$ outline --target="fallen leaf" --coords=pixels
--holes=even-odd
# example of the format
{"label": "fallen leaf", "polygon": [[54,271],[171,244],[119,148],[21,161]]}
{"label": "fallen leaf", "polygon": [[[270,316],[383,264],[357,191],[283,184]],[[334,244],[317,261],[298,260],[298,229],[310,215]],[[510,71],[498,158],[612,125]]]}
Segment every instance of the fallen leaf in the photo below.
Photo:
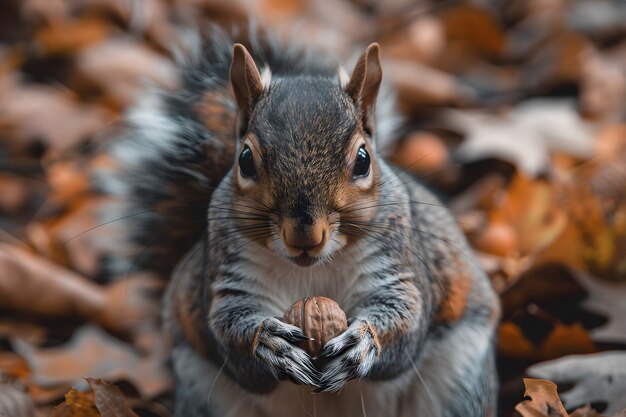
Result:
{"label": "fallen leaf", "polygon": [[29,239],[37,251],[56,263],[72,269],[86,276],[95,277],[102,268],[101,264],[106,254],[111,253],[114,246],[114,238],[119,231],[120,223],[115,223],[120,213],[110,210],[114,203],[110,197],[88,195],[80,197],[75,194],[70,205],[61,212],[54,215],[39,216],[27,226],[26,232]]}
{"label": "fallen leaf", "polygon": [[498,329],[497,348],[498,354],[508,358],[525,359],[533,358],[536,350],[534,346],[526,337],[518,326],[511,322],[502,322]]}
{"label": "fallen leaf", "polygon": [[65,401],[56,407],[51,417],[100,417],[101,415],[95,405],[93,392],[82,392],[72,387],[65,395]]}
{"label": "fallen leaf", "polygon": [[166,365],[162,336],[156,330],[150,337],[150,345],[151,351],[143,355],[140,354],[128,344],[117,339],[97,327],[88,325],[79,328],[67,343],[53,348],[36,348],[18,339],[13,341],[17,352],[26,359],[32,372],[32,382],[45,387],[65,383],[69,383],[79,388],[86,388],[85,376],[92,376],[112,381],[126,380],[131,382],[144,398],[153,398],[167,391],[171,385],[170,374]]}
{"label": "fallen leaf", "polygon": [[[0,276],[0,294],[3,308],[12,311],[17,311],[22,313],[52,317],[59,317],[77,315],[88,317],[95,314],[103,307],[105,300],[103,289],[77,274],[61,267],[25,249],[5,244],[0,244],[0,269],[4,272]],[[37,304],[32,302],[38,300]]]}
{"label": "fallen leaf", "polygon": [[573,275],[580,284],[589,293],[589,297],[584,301],[583,306],[589,310],[609,318],[608,323],[591,331],[591,335],[594,340],[599,342],[614,343],[626,343],[626,283],[620,283],[604,281],[593,277],[591,275],[581,271],[574,271]]}
{"label": "fallen leaf", "polygon": [[593,353],[597,350],[590,338],[587,330],[578,323],[570,325],[558,323],[543,343],[537,354],[538,360],[547,360],[556,358],[575,353],[580,354]]}
{"label": "fallen leaf", "polygon": [[[0,293],[1,305],[3,309],[41,317],[51,318],[78,317],[101,325],[108,330],[126,336],[134,337],[144,325],[152,323],[159,313],[159,303],[158,298],[163,286],[163,282],[148,274],[135,274],[124,277],[106,286],[97,285],[80,275],[59,266],[39,256],[24,249],[0,243],[0,268],[4,273],[0,275]],[[33,299],[40,300],[33,304]]]}
{"label": "fallen leaf", "polygon": [[21,379],[29,375],[30,372],[26,363],[20,356],[12,352],[8,352],[0,351],[0,376],[4,375],[7,377],[15,379]]}
{"label": "fallen leaf", "polygon": [[11,145],[17,147],[26,147],[30,144],[39,142],[44,146],[44,150],[50,151],[56,154],[80,143],[95,133],[103,130],[113,119],[112,115],[99,107],[85,103],[80,103],[69,93],[46,86],[21,83],[17,75],[0,77],[0,102],[4,104],[0,116],[0,128],[5,136],[12,138]]}
{"label": "fallen leaf", "polygon": [[85,378],[93,391],[95,396],[95,404],[102,417],[139,417],[132,410],[127,399],[122,393],[117,386],[105,382],[101,379]]}
{"label": "fallen leaf", "polygon": [[44,52],[49,54],[70,53],[75,53],[81,49],[98,42],[105,38],[110,27],[103,20],[87,19],[80,20],[56,20],[50,25],[42,29],[38,34],[37,39]]}
{"label": "fallen leaf", "polygon": [[178,75],[177,70],[172,61],[148,48],[129,39],[114,39],[93,46],[84,50],[77,57],[77,70],[79,78],[77,87],[84,88],[86,83],[97,88],[102,91],[108,103],[116,108],[125,108],[137,100],[137,96],[145,90],[146,82],[164,88],[173,89],[178,84]]}
{"label": "fallen leaf", "polygon": [[568,417],[568,414],[559,398],[556,384],[550,381],[544,380],[524,378],[524,384],[526,388],[524,395],[530,397],[531,399],[518,404],[515,408],[523,417],[540,417],[544,416],[551,417]]}
{"label": "fallen leaf", "polygon": [[465,140],[453,154],[463,162],[469,162],[492,157],[512,162],[527,175],[532,178],[549,171],[550,163],[550,152],[558,151],[584,158],[591,156],[593,143],[592,126],[584,122],[577,113],[573,102],[560,100],[544,100],[536,99],[521,103],[506,114],[494,114],[481,111],[471,111],[447,110],[444,115],[447,124],[465,134]]}
{"label": "fallen leaf", "polygon": [[560,382],[575,384],[573,388],[560,396],[569,408],[575,407],[594,402],[604,402],[608,404],[605,412],[609,414],[618,412],[626,407],[626,352],[605,352],[587,355],[573,355],[534,365],[527,370],[529,376],[540,378],[544,378]]}

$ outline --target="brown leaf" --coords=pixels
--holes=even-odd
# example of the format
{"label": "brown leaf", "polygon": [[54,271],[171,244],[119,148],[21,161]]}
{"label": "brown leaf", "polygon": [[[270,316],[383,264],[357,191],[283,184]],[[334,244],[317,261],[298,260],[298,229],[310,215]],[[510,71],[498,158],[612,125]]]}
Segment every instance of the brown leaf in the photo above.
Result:
{"label": "brown leaf", "polygon": [[6,213],[12,215],[16,215],[25,208],[30,197],[32,184],[33,182],[17,176],[2,174],[0,172],[0,189],[2,189],[2,193],[0,193],[0,213]]}
{"label": "brown leaf", "polygon": [[83,51],[77,56],[78,88],[96,88],[103,92],[105,101],[113,107],[124,108],[137,100],[137,96],[145,90],[146,80],[157,86],[172,89],[177,86],[178,74],[173,62],[158,54],[146,46],[127,40],[113,39],[93,46]]}
{"label": "brown leaf", "polygon": [[559,398],[556,384],[550,381],[545,380],[524,378],[524,384],[526,388],[524,395],[532,398],[518,404],[515,408],[523,417],[568,417],[568,414]]}
{"label": "brown leaf", "polygon": [[445,67],[453,71],[465,70],[479,58],[495,58],[502,54],[505,43],[504,33],[489,11],[466,3],[446,9],[440,16],[447,38],[446,61]]}
{"label": "brown leaf", "polygon": [[95,406],[93,393],[89,392],[82,392],[73,388],[65,394],[65,401],[56,407],[51,417],[100,417],[101,415]]}
{"label": "brown leaf", "polygon": [[407,60],[396,59],[385,61],[385,74],[391,81],[398,92],[401,105],[404,104],[406,113],[414,112],[414,107],[420,108],[434,105],[455,104],[466,102],[473,98],[473,93],[461,84],[451,75],[437,69]]}
{"label": "brown leaf", "polygon": [[538,352],[538,358],[541,360],[548,360],[571,354],[578,354],[593,353],[597,350],[588,333],[578,322],[571,325],[561,324],[557,324],[542,345]]}
{"label": "brown leaf", "polygon": [[[74,196],[69,207],[62,212],[52,216],[48,216],[30,223],[27,228],[27,234],[31,242],[39,252],[56,263],[63,265],[87,276],[96,276],[100,270],[102,258],[114,247],[113,238],[116,231],[115,214],[109,209],[112,203],[110,198],[98,196]],[[109,218],[111,222],[107,223]]]}
{"label": "brown leaf", "polygon": [[[74,315],[89,317],[102,309],[105,302],[104,292],[101,288],[75,273],[58,266],[41,257],[22,248],[0,243],[0,268],[3,272],[0,276],[0,297],[3,301],[3,308],[28,314],[39,315],[50,317],[60,317]],[[37,304],[32,302],[38,300]]]}
{"label": "brown leaf", "polygon": [[8,352],[0,351],[0,376],[4,375],[8,377],[16,379],[21,378],[28,376],[30,372],[26,363],[21,357],[12,352]]}
{"label": "brown leaf", "polygon": [[20,82],[18,76],[8,76],[0,79],[0,101],[3,105],[3,110],[0,114],[0,128],[6,137],[12,139],[11,145],[16,148],[24,148],[33,143],[42,143],[45,149],[57,153],[76,145],[90,136],[104,129],[113,119],[112,114],[92,105],[78,102],[71,94],[40,85],[27,85]]}
{"label": "brown leaf", "polygon": [[112,381],[127,380],[133,383],[143,398],[153,398],[167,391],[170,386],[170,375],[165,363],[165,355],[162,337],[158,331],[143,335],[151,340],[146,345],[152,349],[144,355],[140,354],[128,344],[113,337],[95,326],[83,326],[77,330],[70,341],[57,347],[38,349],[20,340],[15,340],[14,344],[17,352],[26,359],[32,371],[32,382],[45,387],[69,382],[79,387],[85,387],[84,377],[90,375]]}
{"label": "brown leaf", "polygon": [[80,20],[72,20],[56,21],[51,25],[41,30],[37,35],[37,39],[42,48],[45,53],[55,54],[64,53],[74,53],[81,49],[98,42],[105,38],[110,27],[104,21],[84,18]]}
{"label": "brown leaf", "polygon": [[535,348],[531,342],[526,337],[518,326],[511,322],[503,322],[498,329],[498,339],[497,346],[498,354],[510,358],[528,359],[534,357],[535,352]]}
{"label": "brown leaf", "polygon": [[[108,330],[126,336],[136,336],[141,327],[152,322],[158,315],[158,300],[150,297],[151,294],[159,294],[163,285],[161,281],[148,274],[135,274],[124,277],[105,287],[93,283],[82,276],[48,261],[43,258],[24,249],[5,244],[0,244],[0,268],[4,273],[0,275],[0,298],[4,309],[50,319],[68,317],[79,318],[100,324]],[[32,303],[35,298],[38,302]]]}
{"label": "brown leaf", "polygon": [[102,417],[138,417],[136,413],[133,412],[126,398],[122,393],[117,386],[105,382],[101,379],[86,378],[87,382],[94,392],[95,396],[95,404]]}

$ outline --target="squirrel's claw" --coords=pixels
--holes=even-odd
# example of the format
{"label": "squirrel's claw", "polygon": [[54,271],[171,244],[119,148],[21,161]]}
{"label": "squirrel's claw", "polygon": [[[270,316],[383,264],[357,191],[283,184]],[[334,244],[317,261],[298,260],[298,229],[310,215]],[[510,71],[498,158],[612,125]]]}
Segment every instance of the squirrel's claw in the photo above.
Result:
{"label": "squirrel's claw", "polygon": [[367,321],[360,319],[353,322],[346,332],[328,342],[324,348],[321,355],[325,358],[331,358],[329,362],[324,368],[321,375],[319,385],[315,392],[332,392],[340,390],[348,381],[366,376],[373,366],[380,352],[380,345],[375,331]]}
{"label": "squirrel's claw", "polygon": [[299,328],[282,322],[274,318],[267,318],[260,326],[255,337],[253,348],[255,356],[267,364],[274,375],[279,379],[287,378],[295,383],[318,387],[319,373],[315,368],[309,355],[303,350],[291,344],[293,342],[308,339]]}

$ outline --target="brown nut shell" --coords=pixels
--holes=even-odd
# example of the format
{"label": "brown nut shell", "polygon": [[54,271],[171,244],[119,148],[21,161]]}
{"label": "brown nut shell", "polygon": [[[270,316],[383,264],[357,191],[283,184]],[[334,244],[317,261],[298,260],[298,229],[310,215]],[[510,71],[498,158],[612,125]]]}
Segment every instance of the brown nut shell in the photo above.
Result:
{"label": "brown nut shell", "polygon": [[347,319],[345,314],[338,304],[331,299],[319,296],[303,298],[293,304],[285,313],[282,320],[288,323],[301,328],[306,336],[314,339],[299,343],[299,346],[309,353],[313,357],[317,357],[321,352],[325,344],[330,340],[344,332],[347,328]]}

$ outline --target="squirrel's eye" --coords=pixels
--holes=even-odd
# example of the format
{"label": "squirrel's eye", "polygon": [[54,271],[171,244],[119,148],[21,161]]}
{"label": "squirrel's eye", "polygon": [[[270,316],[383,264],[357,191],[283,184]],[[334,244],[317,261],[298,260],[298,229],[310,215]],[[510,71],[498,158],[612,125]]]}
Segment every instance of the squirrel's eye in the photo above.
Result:
{"label": "squirrel's eye", "polygon": [[254,178],[257,174],[251,149],[246,145],[240,155],[239,160],[239,164],[241,175],[248,178]]}
{"label": "squirrel's eye", "polygon": [[370,157],[365,147],[365,145],[361,145],[357,152],[356,159],[355,159],[353,175],[354,178],[365,177],[369,174],[370,168]]}

